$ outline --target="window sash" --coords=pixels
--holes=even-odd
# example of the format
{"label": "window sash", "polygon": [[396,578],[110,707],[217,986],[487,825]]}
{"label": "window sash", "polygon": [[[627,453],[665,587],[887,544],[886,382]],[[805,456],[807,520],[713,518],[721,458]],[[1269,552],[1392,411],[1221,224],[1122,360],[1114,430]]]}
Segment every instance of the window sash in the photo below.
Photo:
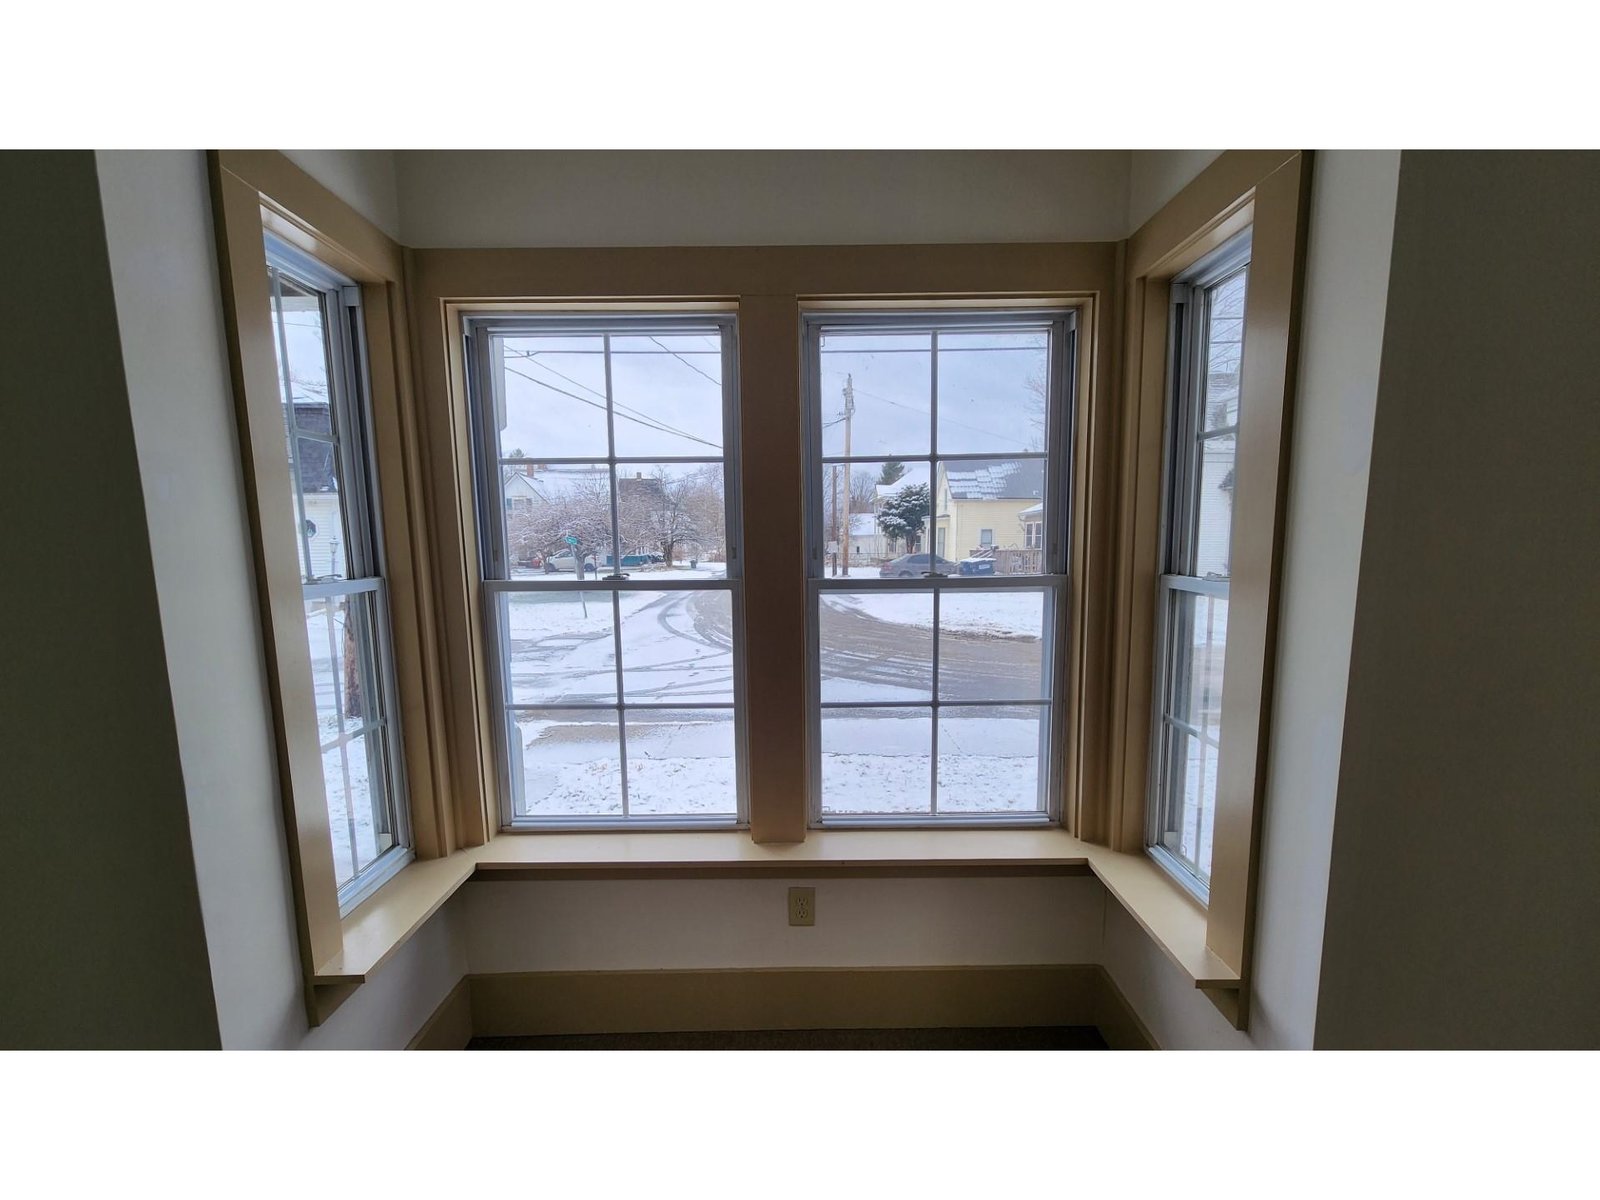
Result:
{"label": "window sash", "polygon": [[[1207,757],[1221,754],[1220,741],[1178,719],[1173,711],[1175,679],[1193,669],[1194,647],[1178,636],[1179,594],[1228,599],[1229,580],[1198,577],[1199,520],[1204,442],[1228,434],[1237,435],[1238,424],[1208,430],[1203,428],[1212,295],[1214,290],[1250,268],[1251,231],[1245,230],[1172,285],[1170,302],[1167,426],[1163,476],[1162,572],[1158,581],[1155,674],[1153,693],[1146,841],[1148,853],[1203,904],[1209,902],[1210,868],[1202,865],[1201,843],[1206,813],[1204,782]],[[1191,859],[1167,836],[1181,818],[1187,765],[1177,761],[1173,750],[1179,739],[1174,730],[1199,738],[1202,749],[1198,775],[1203,803],[1198,807],[1195,857]],[[1216,796],[1209,797],[1213,816]]]}
{"label": "window sash", "polygon": [[[744,828],[748,825],[747,746],[739,508],[736,322],[730,313],[684,314],[558,314],[468,319],[465,334],[483,599],[482,616],[486,656],[493,665],[487,682],[494,713],[491,733],[498,770],[500,821],[502,829],[581,830]],[[722,450],[692,455],[617,455],[613,406],[607,405],[607,454],[587,456],[502,456],[494,421],[502,379],[495,363],[495,342],[520,336],[643,336],[715,331],[719,340],[722,390]],[[725,579],[630,579],[624,570],[618,504],[619,469],[632,464],[653,465],[716,463],[723,467]],[[650,592],[724,592],[730,596],[732,639],[731,664],[732,702],[644,701],[626,699],[619,595]],[[604,465],[610,474],[612,573],[598,564],[594,575],[584,578],[513,579],[508,557],[502,467],[515,464]],[[501,622],[501,597],[522,593],[602,593],[610,597],[617,683],[615,701],[515,703],[511,694],[511,653]],[[631,811],[626,716],[630,711],[727,711],[733,715],[735,808],[734,814],[646,814]],[[509,728],[515,713],[538,710],[614,712],[617,718],[622,815],[521,816],[526,777]]]}
{"label": "window sash", "polygon": [[[279,368],[287,438],[321,442],[330,446],[345,539],[345,576],[302,578],[302,600],[331,602],[371,596],[371,640],[355,639],[356,669],[372,686],[372,701],[380,711],[358,730],[346,730],[326,745],[318,732],[318,756],[367,736],[380,769],[368,782],[372,814],[393,832],[393,844],[351,875],[338,889],[339,914],[346,915],[414,858],[400,742],[390,611],[382,562],[381,519],[376,507],[377,484],[370,442],[372,425],[362,367],[366,354],[359,288],[324,265],[268,235],[266,246],[274,312],[275,354]],[[319,297],[328,385],[330,428],[326,434],[296,428],[282,300],[284,280]],[[290,464],[298,538],[306,572],[315,570],[306,524],[299,454],[290,452]],[[346,795],[347,836],[351,867],[360,860],[355,840],[355,814]],[[324,804],[328,795],[328,781],[324,777]]]}
{"label": "window sash", "polygon": [[[822,311],[804,316],[802,330],[803,391],[807,422],[807,457],[805,511],[808,578],[807,631],[808,824],[814,828],[883,828],[1010,827],[1058,823],[1066,725],[1064,680],[1067,660],[1070,451],[1075,373],[1075,315],[1069,310],[1044,310],[933,311],[849,314]],[[1032,575],[959,576],[889,579],[826,576],[825,470],[832,465],[882,464],[885,454],[823,454],[820,355],[822,336],[841,329],[882,333],[1049,331],[1045,450],[940,453],[938,443],[937,365],[930,379],[929,452],[892,455],[896,462],[927,464],[930,493],[929,535],[920,553],[934,552],[942,531],[937,524],[937,464],[967,461],[1043,461],[1045,465],[1044,529],[1040,530],[1041,573]],[[898,701],[824,701],[821,697],[821,642],[818,608],[825,593],[931,592],[934,605],[929,699]],[[1020,701],[941,700],[938,683],[939,606],[944,595],[1009,589],[1044,591],[1047,595],[1042,634],[1047,692],[1042,700]],[[928,812],[855,814],[824,811],[822,789],[822,722],[825,711],[852,710],[927,710],[931,713],[930,796]],[[939,714],[944,708],[1041,708],[1037,809],[1017,812],[964,813],[939,811]],[[929,350],[936,363],[938,347],[934,337]]]}

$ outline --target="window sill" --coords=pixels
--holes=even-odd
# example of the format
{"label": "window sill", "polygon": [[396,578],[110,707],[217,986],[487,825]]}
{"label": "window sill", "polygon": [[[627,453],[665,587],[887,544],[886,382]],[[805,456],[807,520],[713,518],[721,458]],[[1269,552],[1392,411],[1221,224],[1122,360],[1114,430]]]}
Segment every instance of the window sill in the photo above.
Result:
{"label": "window sill", "polygon": [[1008,874],[1094,874],[1175,965],[1203,989],[1233,991],[1240,986],[1239,976],[1206,947],[1206,913],[1144,856],[1118,853],[1053,828],[1001,830],[881,830],[813,831],[803,843],[757,844],[742,832],[553,833],[534,836],[502,835],[487,845],[411,864],[343,921],[343,952],[317,969],[312,981],[324,1017],[379,968],[468,880],[610,878]]}

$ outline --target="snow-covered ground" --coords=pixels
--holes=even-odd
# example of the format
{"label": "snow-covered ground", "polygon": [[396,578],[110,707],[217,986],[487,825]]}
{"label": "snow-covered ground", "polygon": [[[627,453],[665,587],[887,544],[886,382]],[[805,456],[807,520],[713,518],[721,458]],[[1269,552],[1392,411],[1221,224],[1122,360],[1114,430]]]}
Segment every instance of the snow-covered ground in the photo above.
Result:
{"label": "snow-covered ground", "polygon": [[387,833],[380,836],[372,792],[372,777],[381,770],[373,760],[382,751],[373,743],[374,734],[365,734],[336,745],[343,733],[362,726],[360,719],[341,718],[345,664],[345,618],[340,601],[316,601],[306,604],[307,631],[318,720],[319,744],[327,748],[322,751],[323,777],[335,863],[336,882],[341,885],[372,862],[393,843]]}
{"label": "snow-covered ground", "polygon": [[[931,812],[930,794],[933,720],[930,709],[827,709],[822,718],[821,779],[823,812],[841,814]],[[1039,783],[1041,736],[1044,708],[943,708],[939,719],[938,800],[940,812],[1015,812],[1039,809],[1042,801]]]}
{"label": "snow-covered ground", "polygon": [[[940,632],[960,632],[1000,638],[1038,639],[1042,636],[1047,595],[1045,591],[1011,589],[983,591],[947,589],[940,595]],[[933,605],[931,592],[893,592],[876,590],[869,592],[821,592],[823,603],[837,609],[854,611],[886,623],[931,630],[933,622]]]}
{"label": "snow-covered ground", "polygon": [[[628,812],[639,815],[733,815],[736,811],[734,719],[732,709],[630,711],[626,718]],[[621,752],[617,717],[613,711],[568,709],[521,715],[512,725],[522,746],[524,789],[523,816],[622,815]]]}
{"label": "snow-covered ground", "polygon": [[[630,814],[729,815],[737,810],[732,673],[732,597],[727,591],[690,589],[618,593],[625,702],[717,704],[713,709],[627,709],[625,733]],[[622,815],[622,743],[616,710],[566,708],[575,702],[608,705],[618,701],[613,593],[573,587],[501,596],[513,704],[539,706],[507,716],[522,769],[522,812],[530,816]],[[821,774],[825,811],[836,813],[913,813],[930,811],[930,784],[936,767],[941,812],[1018,812],[1039,808],[1044,704],[991,708],[948,705],[939,710],[939,760],[932,762],[933,708],[824,710]],[[835,700],[930,700],[932,601],[927,593],[824,594],[824,698]],[[951,591],[941,598],[942,699],[1041,700],[1046,590]],[[341,880],[382,849],[375,829],[366,738],[326,752],[324,770]],[[331,641],[326,609],[308,605],[308,628],[324,745],[339,737],[335,691],[343,683],[343,628],[336,613]],[[691,580],[721,578],[719,568],[640,572],[637,577]]]}

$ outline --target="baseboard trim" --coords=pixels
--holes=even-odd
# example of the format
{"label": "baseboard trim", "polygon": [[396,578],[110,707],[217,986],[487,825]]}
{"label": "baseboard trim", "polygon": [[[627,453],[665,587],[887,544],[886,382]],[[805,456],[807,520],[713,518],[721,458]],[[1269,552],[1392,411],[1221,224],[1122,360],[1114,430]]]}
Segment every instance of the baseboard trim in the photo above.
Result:
{"label": "baseboard trim", "polygon": [[1112,1049],[1155,1049],[1159,1046],[1102,965],[1077,965],[730,969],[507,973],[463,976],[406,1048],[420,1050],[463,1049],[472,1037],[647,1033],[734,1030],[999,1027],[1095,1025]]}
{"label": "baseboard trim", "polygon": [[407,1046],[406,1050],[463,1050],[474,1035],[471,1000],[472,977],[464,975],[451,990]]}
{"label": "baseboard trim", "polygon": [[504,974],[471,976],[472,1029],[475,1035],[490,1036],[825,1028],[972,1027],[1094,1024],[1096,966],[1000,966],[986,967],[670,970]]}

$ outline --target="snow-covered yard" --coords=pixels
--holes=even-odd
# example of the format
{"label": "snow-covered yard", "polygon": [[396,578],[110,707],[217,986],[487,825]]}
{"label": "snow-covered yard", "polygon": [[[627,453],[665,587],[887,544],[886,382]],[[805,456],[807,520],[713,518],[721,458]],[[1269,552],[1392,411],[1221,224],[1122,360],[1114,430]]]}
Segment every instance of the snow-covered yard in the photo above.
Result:
{"label": "snow-covered yard", "polygon": [[[933,724],[932,709],[825,709],[822,721],[821,778],[823,812],[839,814],[931,812],[930,779]],[[1039,779],[1044,708],[944,708],[939,718],[938,803],[941,812],[1012,812],[1034,810],[1041,806]]]}
{"label": "snow-covered yard", "polygon": [[[945,589],[940,598],[940,630],[1000,638],[1041,639],[1048,593],[1044,590],[1000,589],[985,591]],[[933,624],[933,600],[930,592],[896,592],[875,590],[870,592],[822,591],[822,603],[841,611],[853,611],[890,624],[929,630]]]}
{"label": "snow-covered yard", "polygon": [[[629,713],[626,721],[629,811],[637,815],[733,815],[736,811],[734,724],[732,709],[720,710],[652,710],[646,714]],[[622,815],[620,739],[616,713],[599,710],[546,710],[537,716],[525,715],[511,724],[522,746],[524,792],[522,813],[529,816]]]}

